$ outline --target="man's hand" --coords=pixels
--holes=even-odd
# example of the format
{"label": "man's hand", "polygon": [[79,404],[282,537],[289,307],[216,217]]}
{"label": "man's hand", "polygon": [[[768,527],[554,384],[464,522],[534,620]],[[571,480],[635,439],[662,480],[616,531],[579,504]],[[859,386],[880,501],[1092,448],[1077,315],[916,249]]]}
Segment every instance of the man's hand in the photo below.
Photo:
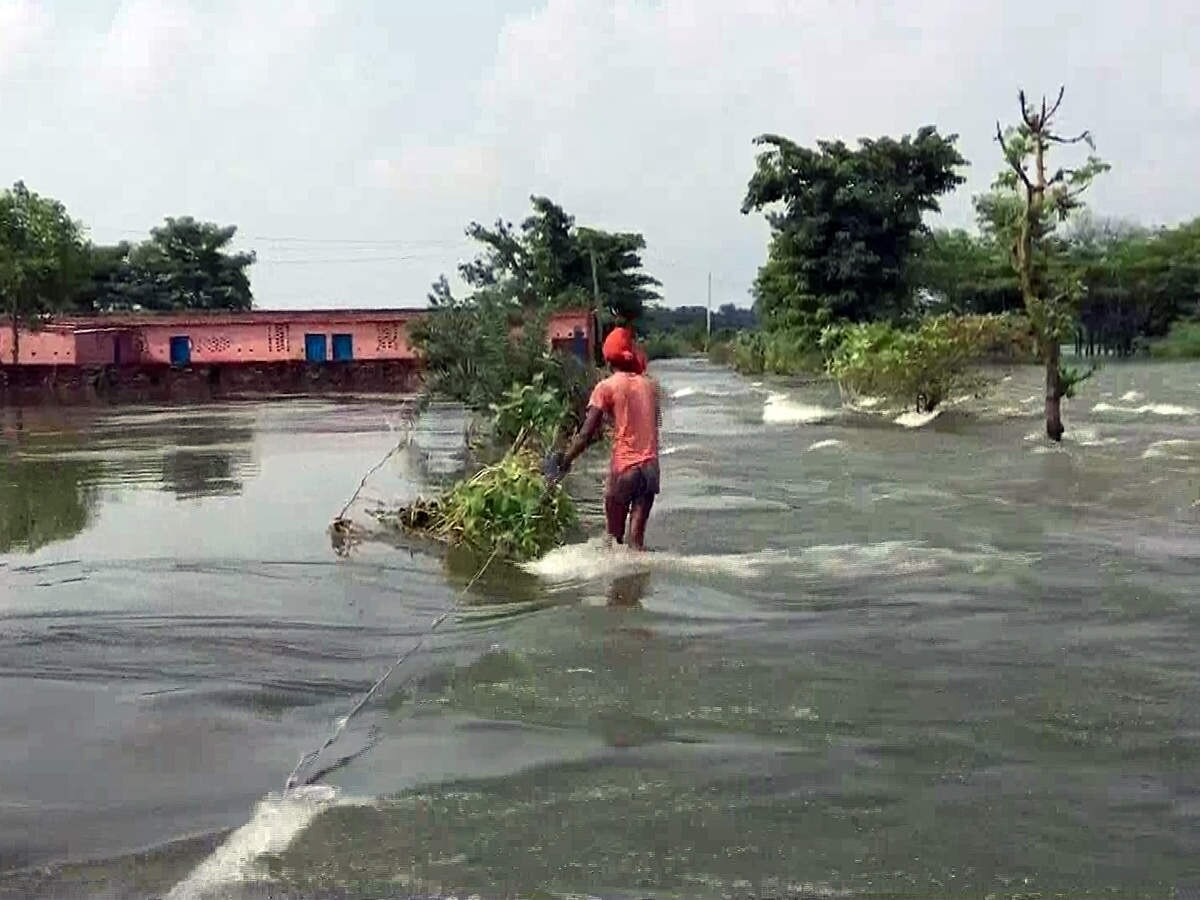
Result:
{"label": "man's hand", "polygon": [[543,463],[543,474],[548,485],[553,486],[558,484],[570,469],[570,463],[566,461],[565,454],[559,450],[547,456]]}

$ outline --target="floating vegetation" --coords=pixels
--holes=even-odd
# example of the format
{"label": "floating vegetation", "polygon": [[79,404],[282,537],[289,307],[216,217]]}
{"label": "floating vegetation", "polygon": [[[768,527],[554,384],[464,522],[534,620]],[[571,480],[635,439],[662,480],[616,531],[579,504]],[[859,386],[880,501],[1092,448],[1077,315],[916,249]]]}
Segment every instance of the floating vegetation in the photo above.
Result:
{"label": "floating vegetation", "polygon": [[548,485],[543,477],[538,456],[530,450],[517,448],[509,451],[499,462],[485,467],[471,477],[460,480],[436,499],[419,498],[410,505],[392,510],[376,510],[373,514],[381,523],[399,530],[437,539],[451,545],[466,545],[478,551],[497,554],[513,561],[524,561],[536,558],[563,542],[569,531],[579,523],[575,505],[561,484]]}

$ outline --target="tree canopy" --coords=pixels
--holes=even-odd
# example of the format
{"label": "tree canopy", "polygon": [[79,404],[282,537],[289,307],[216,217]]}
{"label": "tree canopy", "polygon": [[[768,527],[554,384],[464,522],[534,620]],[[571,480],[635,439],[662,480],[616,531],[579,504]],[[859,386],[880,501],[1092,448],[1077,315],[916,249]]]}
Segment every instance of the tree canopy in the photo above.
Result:
{"label": "tree canopy", "polygon": [[[467,229],[468,236],[482,245],[481,253],[473,260],[459,265],[460,276],[476,296],[485,296],[527,310],[550,310],[573,306],[592,307],[595,286],[611,315],[631,320],[640,316],[645,305],[657,299],[659,282],[642,270],[643,235],[637,233],[611,232],[576,225],[574,219],[547,197],[533,196],[533,212],[518,227],[499,219],[491,229],[474,222]],[[436,306],[452,302],[445,278],[436,283],[430,301]],[[594,254],[596,273],[594,286],[592,260]]]}
{"label": "tree canopy", "polygon": [[0,297],[13,334],[12,361],[16,363],[19,353],[19,331],[22,326],[35,325],[39,319],[68,305],[79,280],[83,257],[81,228],[68,214],[61,202],[33,193],[20,181],[0,196]]}
{"label": "tree canopy", "polygon": [[767,261],[760,270],[754,286],[757,312],[768,327],[793,327],[814,333],[833,322],[900,317],[911,307],[909,269],[915,241],[924,231],[923,214],[939,210],[938,198],[964,181],[957,171],[965,162],[955,147],[957,135],[941,136],[933,126],[922,127],[914,137],[862,139],[855,149],[840,141],[818,141],[816,149],[806,148],[778,135],[761,135],[755,143],[769,148],[760,154],[741,211],[765,211],[772,232]]}
{"label": "tree canopy", "polygon": [[244,310],[252,308],[253,300],[247,269],[255,262],[254,252],[233,252],[228,248],[236,234],[236,227],[197,221],[191,217],[167,218],[165,224],[151,230],[149,240],[133,246],[91,247],[89,277],[78,298],[80,308],[98,312],[125,310],[167,311],[182,310]]}

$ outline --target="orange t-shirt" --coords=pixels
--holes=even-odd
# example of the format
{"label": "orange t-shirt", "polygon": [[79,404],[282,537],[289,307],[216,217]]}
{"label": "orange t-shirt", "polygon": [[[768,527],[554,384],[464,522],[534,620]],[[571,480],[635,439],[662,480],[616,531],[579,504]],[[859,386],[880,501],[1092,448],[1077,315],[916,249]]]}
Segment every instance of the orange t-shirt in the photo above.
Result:
{"label": "orange t-shirt", "polygon": [[589,405],[603,411],[613,423],[614,433],[612,456],[612,471],[620,473],[629,467],[658,459],[658,393],[655,383],[648,377],[625,372],[617,372],[600,382],[592,392]]}

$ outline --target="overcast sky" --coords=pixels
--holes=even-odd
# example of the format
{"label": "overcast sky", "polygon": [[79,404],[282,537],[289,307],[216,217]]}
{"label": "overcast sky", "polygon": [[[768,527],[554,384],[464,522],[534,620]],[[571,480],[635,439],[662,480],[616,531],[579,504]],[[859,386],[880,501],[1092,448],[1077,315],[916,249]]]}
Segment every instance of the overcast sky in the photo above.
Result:
{"label": "overcast sky", "polygon": [[585,225],[644,232],[649,244],[646,261],[672,305],[704,301],[706,274],[712,271],[715,302],[748,302],[748,287],[765,252],[766,230],[760,218],[739,213],[758,133],[779,132],[799,141],[908,133],[927,123],[959,135],[970,181],[944,204],[948,224],[970,224],[970,195],[986,187],[998,165],[993,122],[1016,115],[1016,89],[1052,93],[1064,82],[1063,129],[1093,129],[1100,154],[1115,166],[1091,195],[1095,211],[1154,225],[1200,216],[1200,2],[1196,0],[896,0],[125,0],[0,0],[0,176],[61,199],[99,242],[137,238],[167,215],[190,215],[239,227],[243,244],[259,252],[251,277],[260,307],[424,305],[428,284],[471,251],[462,233],[469,220],[522,219],[530,193],[548,194]]}

